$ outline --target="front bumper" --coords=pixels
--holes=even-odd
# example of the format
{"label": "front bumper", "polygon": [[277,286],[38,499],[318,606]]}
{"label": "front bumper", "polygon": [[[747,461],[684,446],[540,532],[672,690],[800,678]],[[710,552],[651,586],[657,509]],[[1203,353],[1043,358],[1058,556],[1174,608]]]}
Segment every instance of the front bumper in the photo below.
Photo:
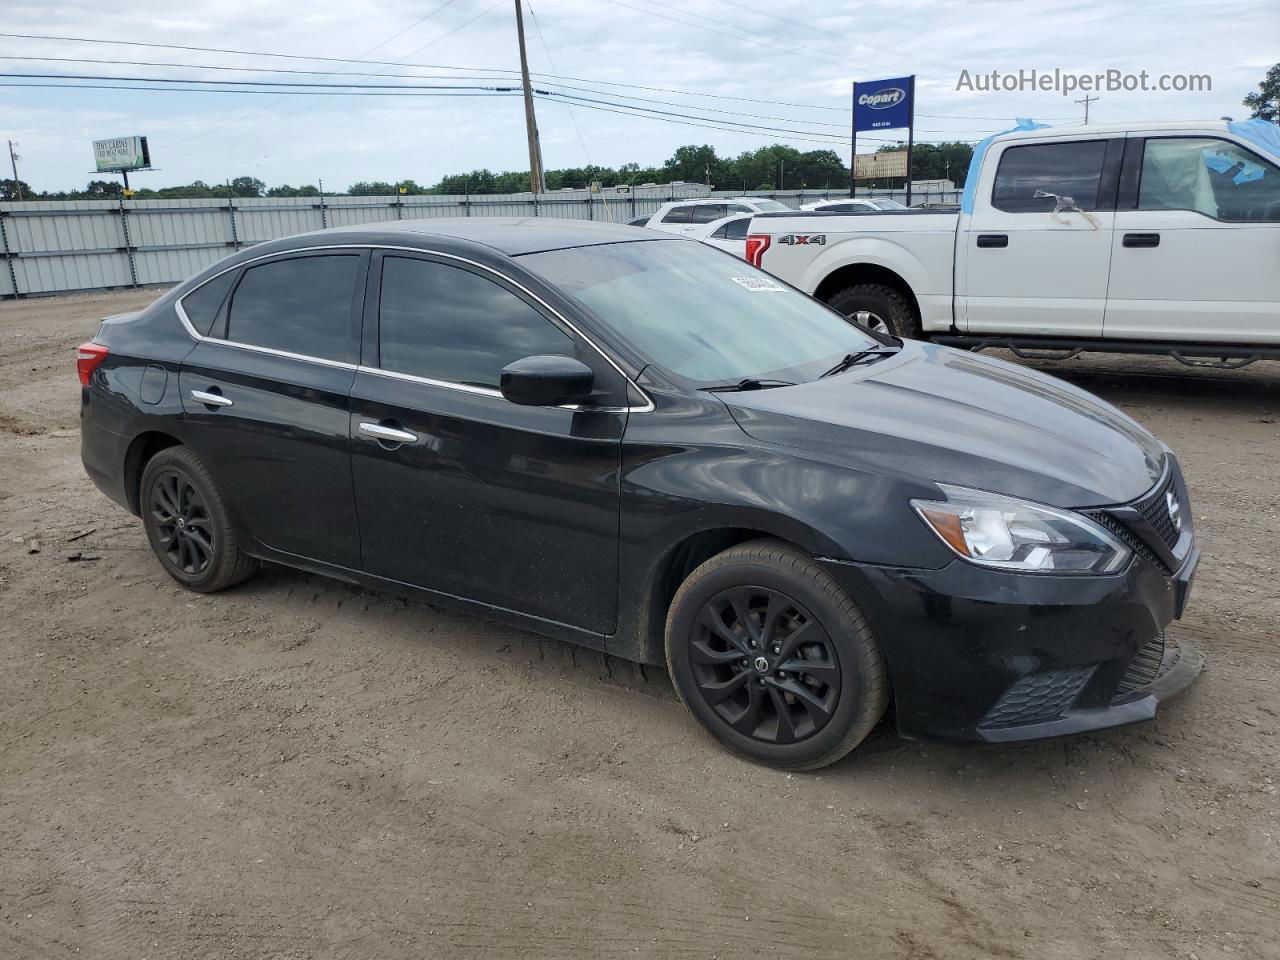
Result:
{"label": "front bumper", "polygon": [[1199,557],[1194,547],[1173,576],[1136,556],[1125,572],[1107,577],[1073,577],[1000,573],[957,560],[938,570],[895,568],[824,559],[824,566],[860,603],[878,637],[891,674],[899,731],[906,736],[1005,742],[1080,733],[1152,719],[1160,702],[1187,687],[1201,670],[1202,657],[1191,645],[1164,640],[1164,627],[1182,612]]}

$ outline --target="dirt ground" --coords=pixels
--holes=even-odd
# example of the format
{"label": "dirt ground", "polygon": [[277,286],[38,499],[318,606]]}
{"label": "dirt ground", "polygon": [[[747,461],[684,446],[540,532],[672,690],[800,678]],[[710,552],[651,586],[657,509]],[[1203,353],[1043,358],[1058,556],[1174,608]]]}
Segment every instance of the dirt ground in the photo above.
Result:
{"label": "dirt ground", "polygon": [[1187,370],[1168,360],[1105,357],[1043,366],[1118,404],[1174,445],[1189,479],[1204,558],[1189,611],[1175,633],[1201,645],[1207,672],[1154,723],[1065,741],[998,747],[902,742],[881,730],[850,759],[815,775],[786,775],[727,756],[685,716],[664,676],[498,626],[279,568],[214,598],[185,593],[159,571],[138,523],[97,492],[80,467],[74,346],[94,333],[97,317],[148,303],[154,290],[0,304],[0,958],[339,958],[478,957],[1137,958],[1280,957],[1280,363],[1234,372]]}

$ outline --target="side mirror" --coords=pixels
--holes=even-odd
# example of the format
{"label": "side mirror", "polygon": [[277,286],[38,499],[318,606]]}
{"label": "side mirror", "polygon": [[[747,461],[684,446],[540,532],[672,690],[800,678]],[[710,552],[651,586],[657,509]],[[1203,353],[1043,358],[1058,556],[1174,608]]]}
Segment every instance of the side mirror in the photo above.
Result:
{"label": "side mirror", "polygon": [[556,406],[581,402],[589,396],[593,386],[594,374],[590,367],[575,358],[565,356],[545,355],[527,357],[508,364],[501,372],[500,387],[503,396],[512,403],[533,406]]}

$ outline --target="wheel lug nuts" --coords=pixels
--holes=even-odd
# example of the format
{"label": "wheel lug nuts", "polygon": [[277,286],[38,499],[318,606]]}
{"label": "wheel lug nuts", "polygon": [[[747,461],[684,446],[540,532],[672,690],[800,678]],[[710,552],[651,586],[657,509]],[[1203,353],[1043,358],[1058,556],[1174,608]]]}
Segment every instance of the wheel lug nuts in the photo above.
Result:
{"label": "wheel lug nuts", "polygon": [[785,671],[778,670],[777,675],[779,679],[786,679],[787,675]]}

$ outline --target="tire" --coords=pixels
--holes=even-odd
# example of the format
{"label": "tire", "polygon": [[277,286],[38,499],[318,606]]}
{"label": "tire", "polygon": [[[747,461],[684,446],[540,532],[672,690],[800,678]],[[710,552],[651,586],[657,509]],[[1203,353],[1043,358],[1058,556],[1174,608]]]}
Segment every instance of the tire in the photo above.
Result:
{"label": "tire", "polygon": [[725,550],[696,568],[678,589],[668,614],[665,637],[667,665],[680,700],[710,733],[734,751],[754,761],[788,770],[812,770],[838,761],[856,747],[878,723],[887,708],[889,689],[882,655],[865,618],[848,593],[807,554],[779,540],[757,540]]}
{"label": "tire", "polygon": [[827,299],[828,305],[859,323],[881,332],[886,332],[900,338],[919,338],[921,333],[920,324],[913,311],[907,298],[897,290],[887,285],[874,283],[863,283],[844,288]]}
{"label": "tire", "polygon": [[140,483],[139,504],[149,542],[165,572],[187,589],[202,593],[216,592],[246,580],[259,569],[259,561],[241,549],[224,500],[204,463],[186,447],[174,446],[159,451],[145,466]]}

